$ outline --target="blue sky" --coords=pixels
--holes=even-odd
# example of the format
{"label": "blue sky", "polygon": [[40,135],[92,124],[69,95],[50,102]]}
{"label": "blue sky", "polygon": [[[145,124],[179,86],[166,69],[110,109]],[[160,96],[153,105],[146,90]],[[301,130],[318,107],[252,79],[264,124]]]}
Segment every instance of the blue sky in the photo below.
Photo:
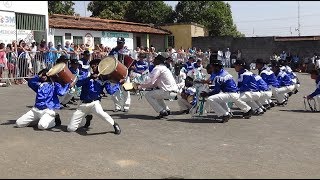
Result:
{"label": "blue sky", "polygon": [[[234,22],[237,26],[239,31],[243,33],[248,37],[255,36],[283,36],[298,35],[297,27],[298,29],[298,1],[225,1],[231,5],[232,14]],[[320,35],[320,1],[300,1],[300,35]],[[85,11],[87,5],[90,1],[75,1],[75,11],[82,16],[90,16],[92,12]],[[174,8],[178,1],[163,1]]]}

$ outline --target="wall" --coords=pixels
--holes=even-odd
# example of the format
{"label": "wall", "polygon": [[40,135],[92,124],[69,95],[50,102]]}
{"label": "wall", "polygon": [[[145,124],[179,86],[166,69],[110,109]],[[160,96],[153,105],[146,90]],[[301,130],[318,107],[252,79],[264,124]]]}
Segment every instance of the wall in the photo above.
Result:
{"label": "wall", "polygon": [[242,57],[246,59],[249,63],[250,62],[258,58],[269,59],[272,54],[275,53],[280,54],[283,50],[287,52],[291,52],[292,54],[297,53],[302,57],[310,57],[316,52],[320,51],[320,40],[314,41],[274,41],[274,37],[247,37],[243,38],[221,37],[195,37],[191,39],[194,47],[200,48],[204,51],[209,48],[213,51],[215,51],[219,49],[224,50],[229,47],[232,53],[239,49],[242,53]]}
{"label": "wall", "polygon": [[[49,36],[48,40],[54,43],[54,36],[61,36],[63,37],[63,41],[62,44],[65,44],[66,41],[73,42],[73,36],[82,36],[84,41],[85,41],[85,37],[84,36],[88,33],[89,33],[94,37],[100,37],[101,39],[101,43],[105,46],[111,47],[112,48],[116,46],[117,45],[116,40],[118,38],[114,37],[106,37],[108,36],[103,37],[103,35],[102,31],[85,30],[67,29],[56,29],[50,28]],[[129,50],[134,48],[133,34],[131,33],[122,32],[120,33],[128,34],[128,37],[124,37],[126,41],[125,46],[127,46]],[[65,39],[65,33],[71,33],[71,39]],[[107,33],[111,33],[109,32],[111,31],[104,31]],[[116,32],[111,32],[112,33],[118,33]],[[56,46],[55,43],[54,46]]]}
{"label": "wall", "polygon": [[49,27],[48,20],[48,1],[0,1],[0,11],[8,11],[22,13],[32,14],[45,15],[46,21],[46,27],[47,31],[45,36],[48,37],[48,31]]}
{"label": "wall", "polygon": [[192,46],[191,31],[191,25],[185,24],[187,25],[179,24],[177,25],[175,25],[161,26],[161,28],[165,29],[170,31],[174,37],[175,45],[175,49],[179,49],[181,47],[184,49],[190,48]]}
{"label": "wall", "polygon": [[191,37],[207,36],[208,32],[207,31],[204,27],[197,26],[195,25],[191,25]]}
{"label": "wall", "polygon": [[152,44],[155,48],[157,53],[159,51],[160,51],[164,52],[165,50],[165,35],[158,35],[152,34],[149,36],[150,40],[150,47]]}

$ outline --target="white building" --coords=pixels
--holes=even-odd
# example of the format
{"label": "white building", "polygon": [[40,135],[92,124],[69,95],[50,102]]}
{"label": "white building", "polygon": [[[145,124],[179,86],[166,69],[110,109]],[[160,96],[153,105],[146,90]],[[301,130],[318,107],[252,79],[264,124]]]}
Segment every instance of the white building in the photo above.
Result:
{"label": "white building", "polygon": [[43,39],[47,39],[49,26],[48,21],[48,1],[0,1],[0,41],[6,44],[10,43],[14,40],[20,41],[18,40],[24,39],[27,43],[34,39],[39,42]]}
{"label": "white building", "polygon": [[112,48],[116,46],[116,41],[117,37],[124,37],[126,42],[125,41],[125,46],[131,50],[141,46],[146,47],[154,46],[158,50],[165,50],[168,46],[168,36],[172,33],[163,29],[158,28],[148,24],[137,23],[122,21],[102,19],[98,18],[86,17],[82,17],[63,15],[58,15],[57,14],[49,16],[49,32],[48,41],[52,41],[55,46],[60,42],[63,46],[66,41],[72,42],[77,45],[84,44],[89,44],[91,48],[94,48],[94,45],[102,44]]}

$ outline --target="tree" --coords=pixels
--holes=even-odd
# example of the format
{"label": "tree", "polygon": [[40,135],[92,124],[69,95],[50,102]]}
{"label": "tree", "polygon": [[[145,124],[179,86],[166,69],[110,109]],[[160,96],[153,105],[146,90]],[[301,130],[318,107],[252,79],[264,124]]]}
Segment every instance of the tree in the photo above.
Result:
{"label": "tree", "polygon": [[124,18],[125,12],[129,3],[129,1],[91,1],[88,5],[88,6],[87,10],[92,12],[91,18],[92,17],[96,17],[109,19],[118,20],[124,20]]}
{"label": "tree", "polygon": [[69,15],[73,15],[75,14],[73,6],[74,6],[74,2],[70,1],[48,1],[48,11],[50,15],[53,14],[60,14]]}
{"label": "tree", "polygon": [[174,12],[171,6],[166,5],[163,1],[131,1],[127,8],[126,12],[124,17],[126,21],[142,23],[150,23],[157,24],[168,23],[172,23],[174,19],[173,18],[173,12]]}
{"label": "tree", "polygon": [[239,32],[238,32],[236,27],[233,22],[231,8],[229,4],[222,1],[179,1],[175,9],[175,17],[177,22],[184,22],[182,23],[190,22],[194,22],[205,26],[208,30],[210,36],[231,36],[235,37],[244,36]]}

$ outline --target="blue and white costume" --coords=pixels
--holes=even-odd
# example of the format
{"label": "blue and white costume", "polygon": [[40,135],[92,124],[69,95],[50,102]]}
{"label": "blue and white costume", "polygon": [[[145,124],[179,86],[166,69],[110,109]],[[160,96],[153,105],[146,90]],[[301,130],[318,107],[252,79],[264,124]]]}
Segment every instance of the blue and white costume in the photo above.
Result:
{"label": "blue and white costume", "polygon": [[55,116],[56,114],[54,110],[60,109],[60,105],[59,101],[58,96],[62,96],[67,93],[70,86],[70,84],[66,84],[63,88],[59,83],[53,82],[40,82],[40,78],[37,74],[36,76],[28,81],[28,85],[36,94],[35,104],[33,108],[21,117],[16,121],[16,127],[24,127],[28,126],[31,122],[39,120],[38,125],[38,129],[47,129],[51,128],[55,126]]}

